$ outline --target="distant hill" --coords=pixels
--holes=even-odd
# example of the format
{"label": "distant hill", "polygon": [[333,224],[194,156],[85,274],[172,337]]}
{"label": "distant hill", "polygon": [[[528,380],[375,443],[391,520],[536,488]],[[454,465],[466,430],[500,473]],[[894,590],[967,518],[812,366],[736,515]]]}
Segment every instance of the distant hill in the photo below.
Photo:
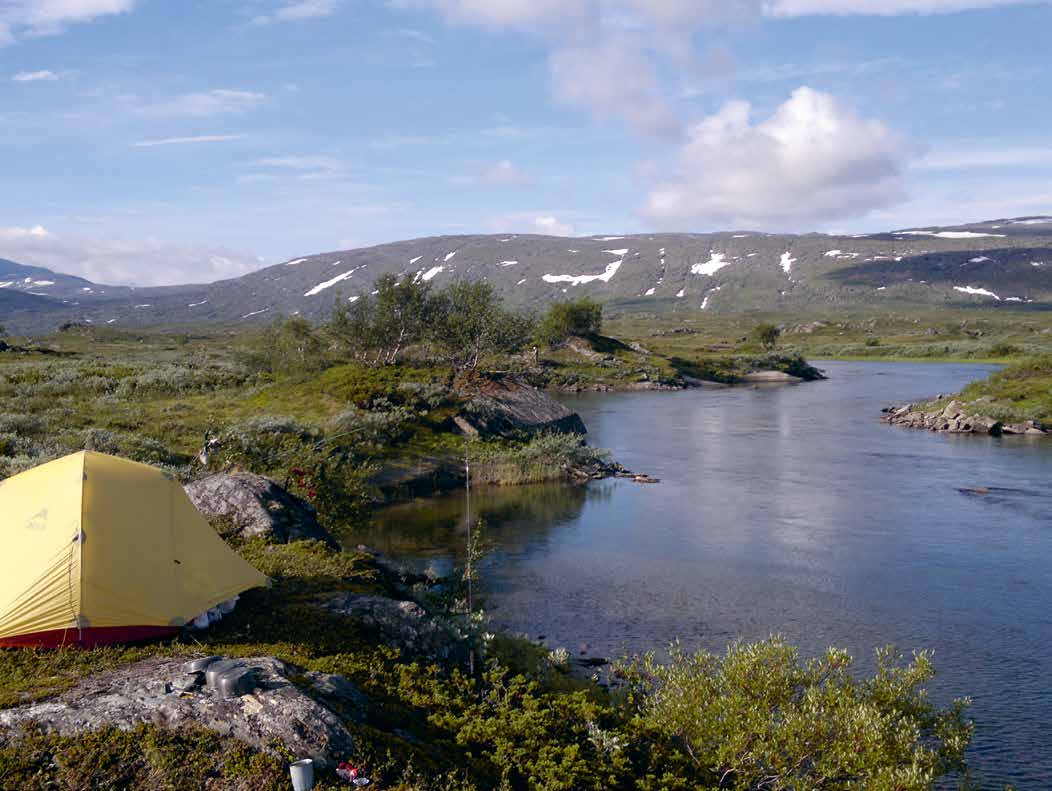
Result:
{"label": "distant hill", "polygon": [[[654,234],[568,238],[533,235],[471,235],[422,238],[359,249],[307,255],[234,279],[209,284],[150,288],[110,287],[43,269],[0,261],[0,321],[24,332],[48,331],[64,320],[123,326],[204,321],[263,321],[295,313],[315,320],[328,315],[337,299],[349,300],[369,293],[376,278],[385,273],[421,278],[439,287],[457,278],[489,280],[513,305],[540,310],[555,300],[588,295],[616,309],[655,313],[734,312],[750,309],[801,310],[816,307],[979,304],[1005,307],[1052,307],[1052,216],[1003,219],[957,226],[915,228],[858,236],[770,234],[745,230],[707,234]],[[40,302],[11,300],[14,293],[39,297]]]}

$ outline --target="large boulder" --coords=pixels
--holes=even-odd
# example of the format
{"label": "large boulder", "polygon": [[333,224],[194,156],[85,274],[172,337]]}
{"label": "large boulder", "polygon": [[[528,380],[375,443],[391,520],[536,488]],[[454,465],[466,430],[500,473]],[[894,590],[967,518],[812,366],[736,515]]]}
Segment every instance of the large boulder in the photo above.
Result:
{"label": "large boulder", "polygon": [[215,474],[188,484],[185,488],[187,494],[201,513],[210,518],[220,518],[230,522],[234,536],[242,538],[265,537],[278,543],[311,539],[323,541],[335,548],[339,544],[318,522],[316,511],[308,502],[292,494],[272,480],[262,476],[246,472]]}
{"label": "large boulder", "polygon": [[[238,696],[223,697],[218,689],[187,673],[185,659],[153,658],[89,677],[51,701],[0,711],[0,728],[18,730],[32,725],[68,737],[108,727],[130,730],[141,723],[171,728],[186,727],[205,728],[237,739],[262,750],[273,751],[278,743],[299,758],[311,758],[325,767],[350,757],[354,747],[352,736],[336,714],[298,689],[290,679],[304,674],[272,656],[240,660],[252,673],[251,689]],[[307,677],[320,693],[330,687],[337,688],[332,677],[314,679]]]}
{"label": "large boulder", "polygon": [[465,408],[454,420],[458,430],[467,435],[499,436],[528,435],[549,432],[585,434],[587,430],[578,415],[543,391],[511,378],[488,382],[468,403]]}

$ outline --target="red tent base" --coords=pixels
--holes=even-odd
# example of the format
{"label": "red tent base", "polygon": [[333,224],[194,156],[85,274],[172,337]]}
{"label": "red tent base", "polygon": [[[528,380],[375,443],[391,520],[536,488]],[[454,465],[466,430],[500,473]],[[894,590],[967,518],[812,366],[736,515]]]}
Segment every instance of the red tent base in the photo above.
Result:
{"label": "red tent base", "polygon": [[173,636],[179,632],[179,627],[163,626],[120,626],[118,627],[97,627],[80,629],[55,630],[14,636],[0,639],[0,648],[56,648],[67,647],[90,648],[107,645],[144,641],[164,637]]}

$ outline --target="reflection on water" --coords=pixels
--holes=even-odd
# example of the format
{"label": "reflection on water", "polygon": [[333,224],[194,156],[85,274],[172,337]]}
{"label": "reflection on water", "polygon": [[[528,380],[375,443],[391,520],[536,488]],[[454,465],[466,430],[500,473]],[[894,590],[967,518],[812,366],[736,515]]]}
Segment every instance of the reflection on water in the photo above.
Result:
{"label": "reflection on water", "polygon": [[[360,529],[344,539],[364,544],[389,556],[397,558],[408,567],[417,568],[428,565],[447,569],[464,558],[467,538],[466,499],[464,492],[401,503],[377,511],[366,529]],[[579,517],[586,502],[609,497],[609,489],[601,486],[588,487],[557,484],[538,484],[522,486],[489,486],[472,488],[472,522],[484,522],[487,538],[502,554],[521,552],[533,542],[542,541],[547,533],[570,523]]]}
{"label": "reflection on water", "polygon": [[[505,488],[476,492],[473,502],[496,549],[486,566],[489,607],[498,627],[548,636],[548,643],[608,656],[661,647],[673,638],[717,651],[736,638],[757,639],[779,632],[811,654],[835,644],[853,651],[865,671],[877,646],[893,643],[904,649],[934,648],[939,675],[933,691],[940,701],[971,694],[978,727],[971,760],[986,788],[1052,788],[1052,608],[1052,442],[939,435],[890,427],[876,420],[883,405],[949,392],[989,372],[984,366],[855,363],[828,363],[830,381],[794,387],[654,393],[590,394],[565,399],[584,419],[594,444],[610,448],[618,462],[663,479],[661,485],[643,486],[619,479],[578,486]],[[356,540],[420,564],[450,565],[462,556],[465,538],[461,495],[388,508]]]}

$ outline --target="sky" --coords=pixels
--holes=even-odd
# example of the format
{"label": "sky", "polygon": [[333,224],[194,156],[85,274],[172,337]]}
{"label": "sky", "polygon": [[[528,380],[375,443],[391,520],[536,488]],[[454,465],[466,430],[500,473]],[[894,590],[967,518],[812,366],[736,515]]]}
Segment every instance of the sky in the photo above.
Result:
{"label": "sky", "polygon": [[1052,212],[1052,59],[1047,52],[1052,3],[992,0],[0,0],[0,257],[112,283],[150,285],[217,280],[300,256],[430,235],[504,232],[575,235],[736,230],[859,232]]}

